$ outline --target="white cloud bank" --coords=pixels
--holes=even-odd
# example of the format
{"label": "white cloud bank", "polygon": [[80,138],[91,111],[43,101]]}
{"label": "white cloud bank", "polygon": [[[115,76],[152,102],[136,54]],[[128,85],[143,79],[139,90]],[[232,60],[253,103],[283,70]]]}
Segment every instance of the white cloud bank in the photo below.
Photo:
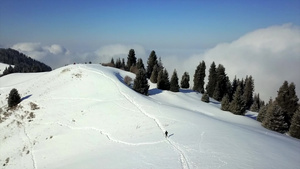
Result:
{"label": "white cloud bank", "polygon": [[222,64],[226,67],[226,72],[232,80],[236,74],[238,78],[244,78],[248,75],[252,75],[255,81],[255,92],[260,93],[261,97],[267,101],[270,97],[275,98],[277,95],[277,91],[286,79],[289,83],[294,82],[296,86],[297,95],[300,96],[300,49],[300,28],[291,24],[284,24],[286,25],[274,26],[256,30],[245,35],[233,42],[220,44],[213,48],[208,50],[202,54],[189,57],[184,59],[181,69],[187,68],[186,70],[190,72],[193,77],[194,71],[201,60],[206,61],[207,72],[213,60],[217,64]]}
{"label": "white cloud bank", "polygon": [[[291,24],[284,24],[286,25],[273,26],[262,29],[259,29],[249,33],[230,43],[222,43],[211,49],[207,50],[201,54],[187,56],[182,53],[178,54],[171,52],[170,56],[166,50],[161,56],[160,50],[156,51],[157,56],[162,58],[163,64],[169,71],[171,77],[172,71],[176,68],[178,72],[179,78],[181,78],[183,71],[189,71],[191,78],[190,84],[192,85],[194,72],[199,62],[203,60],[206,62],[207,72],[206,79],[208,76],[208,70],[213,60],[217,64],[223,64],[231,80],[232,80],[236,74],[238,78],[244,78],[248,75],[252,75],[255,81],[255,92],[260,94],[266,102],[270,97],[275,98],[279,88],[285,80],[295,83],[297,95],[300,97],[300,33],[300,28]],[[142,58],[146,66],[150,51],[139,45],[130,45],[116,44],[103,46],[96,50],[82,54],[83,53],[72,53],[62,46],[55,44],[47,46],[36,43],[17,43],[12,48],[24,53],[33,58],[43,62],[55,68],[75,62],[83,63],[91,61],[97,63],[109,62],[113,58],[126,58],[130,49],[134,49],[136,53],[136,58]]]}
{"label": "white cloud bank", "polygon": [[53,68],[59,67],[69,63],[73,59],[70,55],[70,51],[63,47],[59,45],[55,44],[48,46],[44,46],[40,43],[36,43],[27,42],[23,43],[19,43],[12,46],[11,48],[23,53],[32,58],[45,63]]}

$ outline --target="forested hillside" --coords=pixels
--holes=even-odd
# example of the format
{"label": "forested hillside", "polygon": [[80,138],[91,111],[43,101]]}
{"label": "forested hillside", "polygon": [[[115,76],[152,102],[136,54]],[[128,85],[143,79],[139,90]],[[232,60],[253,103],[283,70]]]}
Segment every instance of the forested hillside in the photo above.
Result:
{"label": "forested hillside", "polygon": [[[0,62],[3,63],[11,65],[14,65],[14,67],[10,66],[3,71],[3,76],[12,73],[16,73],[39,72],[52,71],[51,67],[45,64],[31,58],[15,50],[9,48],[7,49],[0,49]],[[1,71],[0,73],[1,75]]]}

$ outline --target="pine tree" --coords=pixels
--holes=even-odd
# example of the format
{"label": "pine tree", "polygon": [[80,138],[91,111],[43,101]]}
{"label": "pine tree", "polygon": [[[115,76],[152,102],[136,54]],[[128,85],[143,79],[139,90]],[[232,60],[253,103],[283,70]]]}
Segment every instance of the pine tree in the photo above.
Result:
{"label": "pine tree", "polygon": [[112,58],[110,63],[114,65],[115,63],[114,64],[114,59]]}
{"label": "pine tree", "polygon": [[284,120],[288,125],[289,126],[291,125],[291,121],[294,114],[298,107],[298,98],[295,91],[295,87],[294,83],[291,83],[289,86],[287,81],[285,81],[278,91],[278,94],[276,98],[276,101],[281,108],[286,112]]}
{"label": "pine tree", "polygon": [[260,94],[255,94],[253,99],[253,103],[250,108],[251,111],[254,112],[259,112],[260,108],[261,101],[259,95]]}
{"label": "pine tree", "polygon": [[221,105],[221,110],[225,111],[229,111],[230,109],[230,104],[229,95],[227,94],[222,98]]}
{"label": "pine tree", "polygon": [[230,101],[232,101],[233,97],[234,94],[238,86],[239,82],[238,81],[240,80],[237,80],[236,75],[232,83],[232,92],[230,96]]}
{"label": "pine tree", "polygon": [[238,115],[243,115],[245,111],[245,104],[242,99],[242,91],[240,86],[238,86],[236,91],[233,97],[233,99],[231,103],[230,104],[230,111],[235,114]]}
{"label": "pine tree", "polygon": [[162,70],[158,73],[157,88],[163,90],[169,90],[170,88],[170,84],[167,70],[165,69],[163,70]]}
{"label": "pine tree", "polygon": [[201,93],[204,93],[204,80],[206,75],[205,73],[206,65],[205,67],[205,63],[203,60],[197,67],[195,71],[194,78],[194,83],[193,90],[197,91]]}
{"label": "pine tree", "polygon": [[262,106],[264,107],[260,107],[262,108],[260,109],[256,120],[260,122],[262,122],[264,120],[267,110],[268,107],[266,106]]}
{"label": "pine tree", "polygon": [[254,86],[254,82],[252,78],[252,76],[248,76],[250,77],[246,77],[245,84],[245,86],[242,98],[243,98],[244,102],[245,102],[246,110],[249,110],[253,102],[253,96]]}
{"label": "pine tree", "polygon": [[209,100],[209,96],[206,92],[202,95],[201,100],[202,101],[208,103],[209,103],[210,99]]}
{"label": "pine tree", "polygon": [[17,89],[13,88],[10,92],[9,94],[8,101],[8,107],[12,108],[13,107],[20,103],[21,102],[21,98],[19,94]]}
{"label": "pine tree", "polygon": [[228,93],[227,88],[228,77],[227,76],[225,72],[225,67],[223,65],[219,64],[217,69],[216,70],[216,84],[213,95],[213,98],[218,101],[222,101],[220,100],[222,99],[224,95]]}
{"label": "pine tree", "polygon": [[129,52],[127,60],[127,68],[130,69],[132,65],[133,66],[136,65],[136,60],[135,53],[134,49],[130,49]]}
{"label": "pine tree", "polygon": [[145,71],[144,63],[143,65],[143,61],[140,57],[137,61],[136,65],[137,69],[144,69]]}
{"label": "pine tree", "polygon": [[206,86],[206,90],[208,95],[211,97],[212,97],[215,89],[215,87],[217,83],[217,77],[216,66],[214,62],[213,62],[210,67],[209,71],[208,82]]}
{"label": "pine tree", "polygon": [[126,67],[125,60],[126,59],[122,58],[122,62],[121,67],[123,70],[126,70]]}
{"label": "pine tree", "polygon": [[137,75],[136,73],[136,77],[134,81],[133,89],[138,92],[145,95],[148,95],[148,91],[149,87],[148,82],[146,75],[146,73],[144,69],[139,69]]}
{"label": "pine tree", "polygon": [[188,72],[184,72],[184,73],[181,80],[181,88],[185,88],[185,89],[189,88],[189,82],[190,78]]}
{"label": "pine tree", "polygon": [[300,139],[300,107],[299,107],[293,116],[291,123],[291,125],[289,131],[290,136]]}
{"label": "pine tree", "polygon": [[157,58],[155,51],[153,50],[150,54],[147,62],[148,66],[147,64],[147,78],[150,78],[154,67],[157,63],[158,65]]}
{"label": "pine tree", "polygon": [[272,105],[273,103],[273,99],[272,101],[271,97],[269,101],[267,105],[266,103],[266,105],[261,107],[260,109],[257,117],[257,121],[262,122],[263,122],[264,119],[267,113],[267,112],[269,105]]}
{"label": "pine tree", "polygon": [[153,83],[157,83],[158,75],[159,70],[158,69],[158,65],[155,65],[151,74],[150,81]]}
{"label": "pine tree", "polygon": [[116,61],[115,67],[119,69],[119,67],[120,69],[122,65],[121,60],[119,57]]}
{"label": "pine tree", "polygon": [[262,123],[262,127],[263,126],[268,129],[281,133],[284,133],[288,131],[288,125],[285,121],[284,118],[285,118],[284,114],[285,114],[284,110],[280,107],[276,101],[272,103],[274,104],[269,105],[267,111],[266,115]]}
{"label": "pine tree", "polygon": [[170,91],[175,92],[179,92],[179,89],[178,78],[176,69],[175,69],[171,78],[170,85]]}

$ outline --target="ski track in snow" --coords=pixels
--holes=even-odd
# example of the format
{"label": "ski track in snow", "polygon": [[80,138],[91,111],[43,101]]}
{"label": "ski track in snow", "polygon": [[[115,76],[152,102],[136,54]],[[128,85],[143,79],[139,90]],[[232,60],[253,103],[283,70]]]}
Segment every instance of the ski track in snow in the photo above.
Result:
{"label": "ski track in snow", "polygon": [[[121,90],[118,84],[115,80],[110,77],[105,75],[102,71],[99,70],[100,72],[95,71],[84,68],[83,68],[80,66],[78,67],[81,69],[85,69],[86,70],[94,73],[99,74],[105,77],[114,83],[116,87],[117,87],[120,94],[122,95],[130,102],[136,107],[140,110],[141,114],[142,113],[149,118],[155,121],[156,124],[164,134],[165,130],[164,128],[157,118],[154,117],[149,114],[144,110],[143,110],[141,105],[139,105],[136,101]],[[175,143],[167,138],[166,138],[168,143],[180,154],[180,161],[183,169],[190,169],[188,161],[182,150],[178,147],[180,146],[176,146]]]}
{"label": "ski track in snow", "polygon": [[[33,151],[34,147],[33,149],[34,146],[32,141],[28,133],[24,124],[23,125],[24,121],[23,119],[22,122],[20,124],[22,125],[24,134],[25,134],[26,138],[27,138],[30,145],[30,152],[31,158],[33,165],[33,169],[37,169],[37,166],[35,158]],[[22,119],[20,115],[19,115],[14,112],[15,119],[14,120],[18,121],[18,119]],[[23,138],[22,140],[24,141]]]}
{"label": "ski track in snow", "polygon": [[165,140],[158,141],[154,142],[150,142],[134,143],[127,142],[119,140],[114,138],[108,133],[103,131],[103,130],[93,127],[74,127],[70,125],[64,124],[60,122],[53,122],[49,123],[36,123],[34,124],[47,125],[57,125],[62,126],[68,128],[72,130],[90,130],[95,131],[103,135],[109,140],[117,143],[122,144],[133,146],[151,145],[157,144],[165,142]]}

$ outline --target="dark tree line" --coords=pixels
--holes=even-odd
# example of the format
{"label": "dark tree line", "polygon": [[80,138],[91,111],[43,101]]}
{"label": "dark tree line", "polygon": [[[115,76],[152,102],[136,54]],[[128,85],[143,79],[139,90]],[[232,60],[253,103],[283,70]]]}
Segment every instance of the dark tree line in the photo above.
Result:
{"label": "dark tree line", "polygon": [[18,73],[37,72],[41,72],[50,71],[52,70],[51,67],[50,67],[45,64],[35,60],[15,50],[8,48],[10,49],[0,49],[0,62],[10,65],[14,65],[14,67],[10,66],[4,70],[3,75],[6,75],[12,73]]}

